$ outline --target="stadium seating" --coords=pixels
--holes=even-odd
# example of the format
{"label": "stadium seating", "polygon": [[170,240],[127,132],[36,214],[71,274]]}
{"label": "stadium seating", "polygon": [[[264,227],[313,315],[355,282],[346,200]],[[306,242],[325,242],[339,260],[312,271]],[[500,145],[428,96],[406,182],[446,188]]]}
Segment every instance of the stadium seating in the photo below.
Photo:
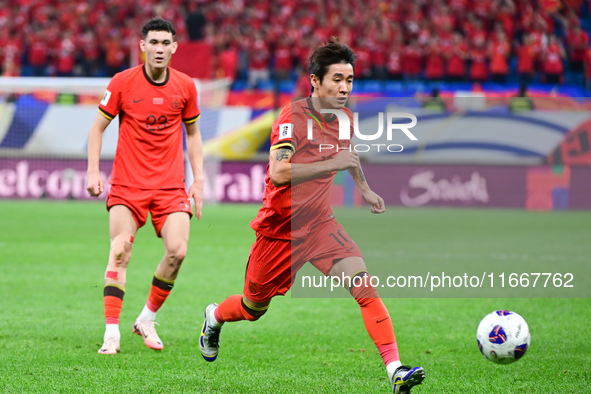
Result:
{"label": "stadium seating", "polygon": [[[547,42],[553,34],[564,51],[557,62],[563,64],[559,76],[559,84],[583,86],[585,82],[584,63],[591,62],[588,34],[591,25],[588,0],[451,0],[447,1],[423,0],[417,2],[366,0],[344,0],[335,4],[304,0],[258,0],[254,2],[203,0],[197,3],[185,0],[119,2],[112,0],[91,3],[81,0],[64,1],[50,0],[6,0],[7,7],[0,11],[0,65],[3,75],[42,76],[109,76],[140,61],[137,46],[141,26],[149,18],[159,15],[173,22],[177,29],[177,38],[181,43],[192,39],[211,45],[215,57],[210,72],[211,78],[226,77],[246,80],[251,67],[268,67],[271,79],[280,78],[279,91],[285,91],[294,86],[297,67],[303,67],[309,48],[336,35],[368,59],[357,79],[372,79],[358,86],[366,93],[381,92],[385,82],[395,78],[423,80],[432,48],[443,49],[444,54],[456,49],[462,52],[467,70],[464,80],[468,82],[471,59],[479,40],[484,40],[490,77],[496,42],[507,42],[511,50],[497,58],[508,64],[505,74],[506,83],[515,85],[523,81],[518,76],[517,49],[528,35],[533,36],[534,66],[529,83],[546,83],[545,62],[553,56]],[[417,42],[422,64],[420,74],[412,76],[397,69],[397,62],[405,63],[405,51],[412,42]],[[233,88],[273,89],[277,86],[264,79],[255,86],[237,82]],[[233,68],[223,64],[225,59],[236,59]],[[453,34],[460,34],[457,48],[452,42]],[[239,55],[233,57],[219,56],[233,50]],[[574,33],[575,26],[582,26],[581,33]],[[584,61],[580,59],[581,51],[585,51]],[[441,80],[447,80],[445,71]]]}

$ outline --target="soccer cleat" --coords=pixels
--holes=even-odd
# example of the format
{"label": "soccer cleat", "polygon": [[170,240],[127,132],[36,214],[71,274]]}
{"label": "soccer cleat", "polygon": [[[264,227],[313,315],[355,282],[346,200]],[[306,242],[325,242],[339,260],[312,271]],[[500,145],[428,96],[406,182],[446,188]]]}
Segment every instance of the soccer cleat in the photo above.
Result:
{"label": "soccer cleat", "polygon": [[110,355],[118,353],[120,350],[120,337],[111,336],[106,338],[105,338],[104,342],[102,346],[98,351],[99,355],[100,354]]}
{"label": "soccer cleat", "polygon": [[214,361],[217,357],[219,349],[219,337],[222,327],[215,319],[214,312],[217,307],[217,304],[213,303],[208,305],[205,311],[205,319],[202,327],[199,344],[201,353],[204,359],[209,362]]}
{"label": "soccer cleat", "polygon": [[412,387],[421,384],[425,377],[425,373],[423,367],[418,367],[412,368],[408,366],[401,366],[397,368],[392,377],[392,385],[394,394],[403,393],[410,393]]}
{"label": "soccer cleat", "polygon": [[136,320],[133,327],[133,332],[143,337],[145,345],[150,348],[155,350],[159,350],[163,349],[163,344],[155,330],[155,324],[158,324],[153,321],[144,321]]}

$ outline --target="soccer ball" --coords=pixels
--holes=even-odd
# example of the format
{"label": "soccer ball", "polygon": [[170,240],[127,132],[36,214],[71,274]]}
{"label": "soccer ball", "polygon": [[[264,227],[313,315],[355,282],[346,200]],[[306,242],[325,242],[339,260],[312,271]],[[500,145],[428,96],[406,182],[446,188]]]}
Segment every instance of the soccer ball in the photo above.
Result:
{"label": "soccer ball", "polygon": [[478,327],[477,332],[477,340],[480,351],[488,360],[500,364],[507,364],[512,363],[520,359],[526,352],[530,344],[531,339],[528,325],[524,319],[517,313],[505,310],[499,310],[490,313],[483,318]]}

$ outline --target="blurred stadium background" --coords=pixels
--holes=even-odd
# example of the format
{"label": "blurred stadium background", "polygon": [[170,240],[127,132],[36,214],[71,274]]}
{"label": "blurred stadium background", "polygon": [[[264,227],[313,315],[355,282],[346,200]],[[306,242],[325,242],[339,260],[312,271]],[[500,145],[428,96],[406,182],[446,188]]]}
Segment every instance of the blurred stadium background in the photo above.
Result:
{"label": "blurred stadium background", "polygon": [[[180,47],[171,64],[195,78],[199,90],[207,168],[206,197],[208,201],[260,203],[270,128],[276,110],[294,97],[308,95],[309,86],[304,70],[310,48],[336,34],[356,50],[358,57],[352,109],[360,113],[361,131],[375,130],[378,111],[413,112],[419,121],[413,130],[419,141],[388,141],[405,146],[401,153],[364,154],[366,172],[390,181],[377,183],[388,204],[417,206],[432,205],[509,207],[547,210],[591,208],[591,191],[583,180],[590,177],[591,154],[589,130],[590,91],[586,88],[591,54],[587,30],[591,27],[588,0],[454,0],[446,2],[423,0],[411,4],[400,1],[342,1],[338,7],[319,1],[175,1],[97,2],[30,0],[7,0],[0,2],[0,62],[4,76],[0,78],[0,198],[85,199],[86,135],[109,77],[116,72],[142,62],[137,43],[142,23],[157,14],[175,22]],[[348,177],[342,176],[335,186],[335,204],[352,205],[362,204]],[[108,178],[117,140],[117,122],[113,122],[105,134],[102,169]],[[384,163],[397,163],[384,170]]]}

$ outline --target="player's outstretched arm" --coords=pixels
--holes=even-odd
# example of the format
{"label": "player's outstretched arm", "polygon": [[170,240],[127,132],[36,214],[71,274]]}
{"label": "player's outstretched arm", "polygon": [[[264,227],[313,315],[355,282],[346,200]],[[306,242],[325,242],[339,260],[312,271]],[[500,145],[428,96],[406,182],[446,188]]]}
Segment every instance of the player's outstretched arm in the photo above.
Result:
{"label": "player's outstretched arm", "polygon": [[189,187],[188,196],[194,200],[195,204],[195,216],[199,219],[201,219],[203,199],[203,189],[204,181],[203,166],[202,143],[201,135],[197,121],[190,123],[185,123],[185,127],[187,135],[186,144],[187,142],[187,151],[193,174],[194,179],[193,184]]}
{"label": "player's outstretched arm", "polygon": [[88,139],[87,152],[88,156],[87,161],[87,190],[90,196],[97,197],[104,191],[104,181],[100,173],[99,165],[100,159],[100,154],[102,146],[102,138],[105,130],[110,123],[110,120],[100,113],[98,113],[90,129]]}
{"label": "player's outstretched arm", "polygon": [[371,212],[377,214],[385,212],[385,204],[382,198],[374,192],[370,188],[364,175],[360,164],[357,168],[351,168],[348,170],[361,194],[363,198],[371,207]]}
{"label": "player's outstretched arm", "polygon": [[281,148],[271,151],[269,162],[270,176],[271,180],[276,187],[292,184],[296,184],[307,180],[316,178],[331,172],[354,168],[356,168],[360,165],[358,156],[356,152],[344,151],[339,152],[333,159],[327,160],[323,160],[312,163],[303,164],[297,163],[291,163],[291,158],[293,154],[293,150],[289,148]]}

